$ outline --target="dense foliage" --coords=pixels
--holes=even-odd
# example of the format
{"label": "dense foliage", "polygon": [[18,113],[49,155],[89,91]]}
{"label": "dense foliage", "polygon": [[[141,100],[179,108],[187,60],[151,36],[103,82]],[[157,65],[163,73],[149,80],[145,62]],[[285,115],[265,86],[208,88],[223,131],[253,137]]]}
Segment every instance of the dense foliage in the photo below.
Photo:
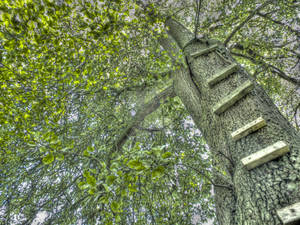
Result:
{"label": "dense foliage", "polygon": [[[156,40],[165,34],[164,20],[172,15],[193,31],[196,12],[196,1],[80,0],[2,0],[0,4],[0,89],[0,224],[30,224],[42,215],[45,224],[181,224],[202,223],[215,215],[212,197],[213,183],[210,172],[213,168],[205,142],[178,98],[161,97],[158,102],[163,104],[150,115],[143,112],[172,82],[172,75],[169,71],[176,69],[176,60],[181,60],[179,56],[168,56]],[[266,5],[258,10],[262,0],[215,0],[202,2],[198,32],[197,36],[205,36],[223,41],[233,55],[256,79],[265,89],[280,108],[283,114],[299,129],[298,123],[300,111],[299,92],[300,45],[299,12],[300,3],[290,0],[265,1]]]}

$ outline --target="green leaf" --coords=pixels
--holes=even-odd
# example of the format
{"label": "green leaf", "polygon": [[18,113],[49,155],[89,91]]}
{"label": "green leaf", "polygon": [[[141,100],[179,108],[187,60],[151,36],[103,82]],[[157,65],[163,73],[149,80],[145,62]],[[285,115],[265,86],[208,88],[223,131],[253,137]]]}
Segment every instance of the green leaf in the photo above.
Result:
{"label": "green leaf", "polygon": [[119,207],[121,206],[117,203],[119,202],[113,201],[111,204],[111,208],[114,213],[120,212],[119,211]]}
{"label": "green leaf", "polygon": [[152,179],[156,179],[162,177],[164,174],[164,170],[165,170],[163,166],[158,166],[157,168],[152,171]]}
{"label": "green leaf", "polygon": [[90,146],[88,146],[86,150],[89,152],[92,152],[94,149]]}
{"label": "green leaf", "polygon": [[145,167],[142,162],[141,162],[138,160],[130,160],[127,165],[128,165],[129,168],[137,170],[144,170],[145,168]]}
{"label": "green leaf", "polygon": [[45,156],[42,160],[43,163],[47,165],[47,164],[51,164],[54,160],[54,155],[51,153],[49,153],[49,154]]}
{"label": "green leaf", "polygon": [[137,192],[137,189],[134,187],[129,187],[128,190],[133,193],[133,192]]}
{"label": "green leaf", "polygon": [[120,222],[121,220],[121,218],[119,214],[118,215],[117,214],[115,218],[116,222]]}
{"label": "green leaf", "polygon": [[86,182],[82,181],[78,183],[78,188],[82,190],[87,189],[89,186]]}
{"label": "green leaf", "polygon": [[123,197],[127,196],[127,193],[125,189],[121,191],[121,196]]}
{"label": "green leaf", "polygon": [[92,195],[94,195],[96,191],[96,188],[92,188],[90,189],[89,189],[88,193]]}
{"label": "green leaf", "polygon": [[162,158],[164,159],[168,158],[172,156],[172,153],[170,152],[166,152],[162,154]]}
{"label": "green leaf", "polygon": [[64,155],[60,153],[56,155],[56,159],[60,161],[64,160]]}
{"label": "green leaf", "polygon": [[135,185],[133,184],[129,184],[128,186],[128,190],[133,193],[133,192],[137,192],[137,189]]}
{"label": "green leaf", "polygon": [[83,175],[85,177],[89,177],[90,176],[90,172],[88,170],[84,170]]}
{"label": "green leaf", "polygon": [[108,185],[106,184],[102,184],[106,191],[107,192],[109,192],[110,191]]}
{"label": "green leaf", "polygon": [[86,176],[87,183],[92,186],[96,186],[96,178],[92,176],[88,176],[87,178]]}
{"label": "green leaf", "polygon": [[110,185],[115,181],[117,177],[113,175],[111,175],[107,177],[106,182],[109,186]]}
{"label": "green leaf", "polygon": [[89,152],[87,151],[89,150],[84,150],[83,152],[83,156],[87,156],[86,157],[90,156]]}

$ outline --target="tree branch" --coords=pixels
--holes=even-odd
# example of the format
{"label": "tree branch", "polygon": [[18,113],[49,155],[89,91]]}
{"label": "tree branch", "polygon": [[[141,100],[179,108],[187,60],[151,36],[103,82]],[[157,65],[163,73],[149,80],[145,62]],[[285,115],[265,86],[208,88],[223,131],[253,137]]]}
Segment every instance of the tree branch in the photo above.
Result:
{"label": "tree branch", "polygon": [[170,18],[165,23],[168,28],[169,28],[168,32],[174,39],[180,48],[182,49],[186,44],[187,43],[194,38],[192,32],[190,31],[183,25],[179,22],[175,20]]}
{"label": "tree branch", "polygon": [[232,56],[233,55],[247,59],[257,64],[261,64],[269,68],[271,68],[271,71],[277,74],[283,79],[295,85],[300,86],[300,80],[289,76],[280,69],[276,67],[261,60],[256,59],[250,56],[249,56],[239,53],[231,51]]}
{"label": "tree branch", "polygon": [[297,34],[295,35],[299,35],[300,33],[300,31],[296,30],[295,30],[291,27],[288,25],[283,23],[283,22],[275,20],[268,16],[266,15],[268,14],[263,14],[259,12],[256,14],[259,15],[261,17],[274,23],[285,27],[291,32]]}
{"label": "tree branch", "polygon": [[162,101],[164,101],[169,97],[175,97],[175,94],[173,89],[173,85],[171,85],[168,87],[163,91],[154,97],[148,102],[141,107],[140,108],[134,117],[131,122],[121,135],[117,140],[115,143],[114,147],[112,149],[111,153],[116,152],[114,151],[119,151],[128,139],[133,133],[136,126],[137,127],[145,118],[145,117],[155,111],[160,106]]}
{"label": "tree branch", "polygon": [[160,132],[165,128],[147,128],[139,126],[134,127],[139,130],[141,130],[146,131],[151,133],[154,132]]}
{"label": "tree branch", "polygon": [[267,1],[263,4],[254,10],[253,10],[251,14],[235,28],[230,34],[225,41],[224,44],[226,46],[234,35],[250,20],[258,13],[258,11],[262,9],[274,1],[275,0],[271,0]]}
{"label": "tree branch", "polygon": [[297,115],[298,109],[300,109],[300,103],[298,103],[298,104],[295,108],[293,118],[294,116],[295,123],[297,127],[298,131],[300,127],[300,125],[298,123],[298,116],[297,118],[298,113]]}
{"label": "tree branch", "polygon": [[167,34],[167,37],[160,37],[158,40],[159,43],[168,54],[172,60],[175,65],[178,64],[184,65],[185,68],[186,66],[185,62],[183,59],[179,59],[179,56],[182,55],[181,49],[180,49],[178,45],[174,39],[171,35]]}
{"label": "tree branch", "polygon": [[215,187],[228,188],[226,189],[233,190],[233,186],[232,182],[229,181],[229,179],[227,179],[223,176],[222,176],[219,174],[217,174],[219,178],[222,178],[222,182],[226,183],[227,185],[220,184],[216,184],[210,177],[203,172],[198,169],[195,168],[189,165],[179,164],[179,166],[189,167],[190,168],[194,170],[198,173],[200,174],[204,177]]}

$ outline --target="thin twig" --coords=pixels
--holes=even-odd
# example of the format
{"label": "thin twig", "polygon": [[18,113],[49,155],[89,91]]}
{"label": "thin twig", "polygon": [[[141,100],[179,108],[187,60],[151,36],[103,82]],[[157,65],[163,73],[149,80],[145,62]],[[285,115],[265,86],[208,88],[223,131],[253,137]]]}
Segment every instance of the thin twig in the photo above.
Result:
{"label": "thin twig", "polygon": [[218,187],[226,188],[232,190],[233,190],[233,189],[230,183],[229,183],[230,185],[229,186],[227,185],[218,184],[214,183],[214,181],[201,171],[189,165],[178,164],[185,167],[188,167],[194,170],[198,173],[205,177],[213,186]]}
{"label": "thin twig", "polygon": [[298,130],[300,127],[300,125],[298,123],[297,113],[299,108],[300,108],[300,102],[296,107],[294,113],[293,117],[294,116],[295,123],[297,127]]}

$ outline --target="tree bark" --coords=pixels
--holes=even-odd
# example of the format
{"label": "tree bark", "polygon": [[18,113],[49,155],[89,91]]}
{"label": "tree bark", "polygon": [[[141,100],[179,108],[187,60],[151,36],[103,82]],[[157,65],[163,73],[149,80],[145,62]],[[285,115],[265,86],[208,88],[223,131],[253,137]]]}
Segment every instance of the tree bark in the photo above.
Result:
{"label": "tree bark", "polygon": [[[169,20],[165,23],[169,26],[169,33],[180,48],[184,48],[188,68],[182,67],[176,74],[174,81],[174,90],[188,110],[197,126],[201,131],[209,146],[213,157],[215,171],[222,170],[226,172],[228,177],[228,182],[214,174],[214,182],[218,184],[233,184],[232,189],[218,187],[214,187],[217,219],[220,225],[229,225],[233,224],[244,225],[275,225],[282,224],[276,211],[284,207],[300,201],[300,136],[280,112],[265,92],[245,70],[239,64],[237,71],[229,75],[224,79],[212,86],[208,85],[208,80],[221,70],[233,63],[237,63],[223,45],[215,41],[191,41],[193,35],[175,20]],[[280,157],[249,170],[242,164],[241,159],[250,155],[277,142],[282,141],[289,145],[290,152]],[[220,113],[215,113],[215,106],[226,96],[231,94],[237,88],[249,80],[253,85],[253,89],[225,111]],[[268,125],[238,140],[233,140],[231,133],[259,117],[263,117]],[[190,55],[208,47],[213,43],[218,43],[217,49],[195,58]]]}

